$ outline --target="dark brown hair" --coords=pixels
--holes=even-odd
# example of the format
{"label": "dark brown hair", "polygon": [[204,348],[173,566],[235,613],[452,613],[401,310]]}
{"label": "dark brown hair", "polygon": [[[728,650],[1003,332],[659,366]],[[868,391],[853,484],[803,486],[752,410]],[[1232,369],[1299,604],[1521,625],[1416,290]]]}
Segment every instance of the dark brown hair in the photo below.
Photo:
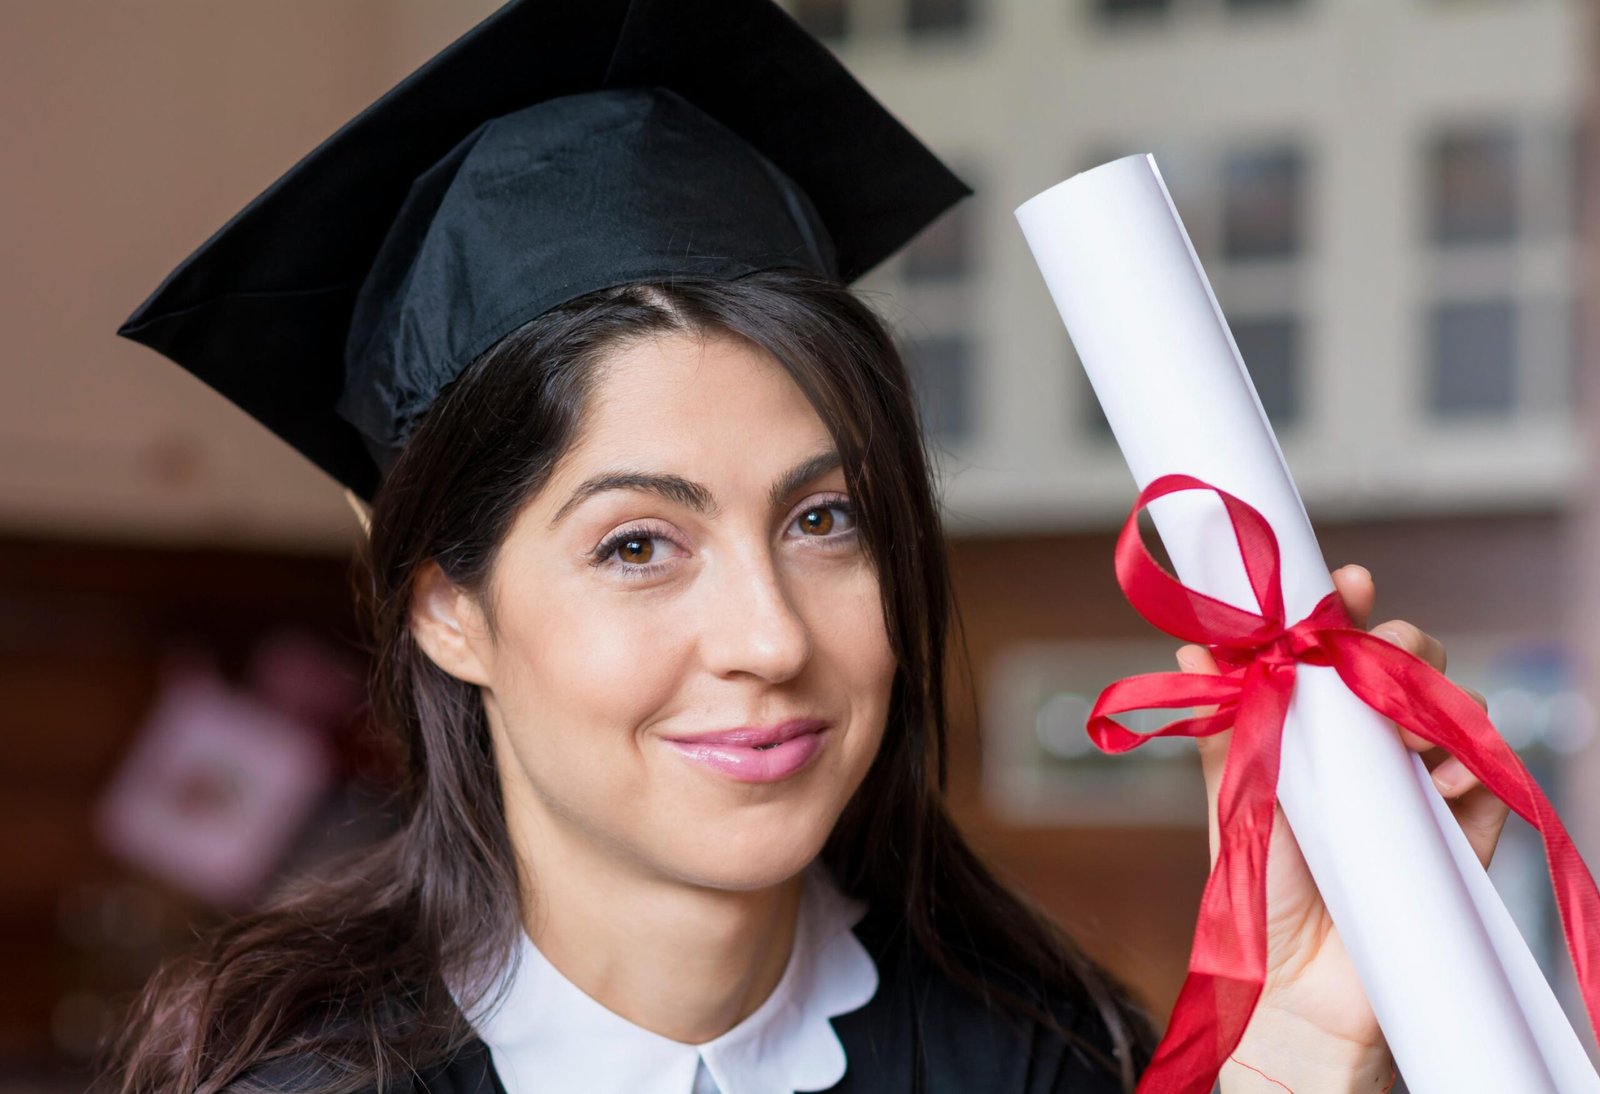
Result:
{"label": "dark brown hair", "polygon": [[[629,340],[659,332],[727,333],[747,340],[774,357],[797,383],[834,436],[866,548],[879,576],[882,607],[897,665],[885,735],[878,755],[822,851],[842,890],[900,918],[906,935],[940,971],[1009,1014],[1045,1021],[1131,1089],[1154,1040],[1149,1020],[1118,985],[1045,918],[994,878],[969,847],[946,812],[946,656],[966,666],[964,646],[946,650],[954,607],[932,480],[912,391],[894,342],[873,311],[845,286],[806,275],[771,271],[734,281],[680,280],[597,292],[532,321],[485,353],[427,410],[376,495],[358,585],[374,656],[373,703],[377,723],[396,738],[405,770],[399,831],[331,876],[303,883],[213,936],[199,952],[159,973],[140,998],[115,1049],[109,1075],[122,1092],[247,1090],[252,1069],[279,1059],[316,1060],[315,1076],[301,1075],[297,1088],[328,1094],[371,1089],[443,1059],[472,1036],[445,984],[481,983],[510,954],[519,926],[518,871],[504,820],[494,757],[477,689],[441,671],[413,643],[408,622],[414,576],[431,559],[459,587],[481,594],[514,515],[539,491],[574,438],[604,356]],[[1054,1003],[1099,1015],[1111,1052],[1060,1026]]]}

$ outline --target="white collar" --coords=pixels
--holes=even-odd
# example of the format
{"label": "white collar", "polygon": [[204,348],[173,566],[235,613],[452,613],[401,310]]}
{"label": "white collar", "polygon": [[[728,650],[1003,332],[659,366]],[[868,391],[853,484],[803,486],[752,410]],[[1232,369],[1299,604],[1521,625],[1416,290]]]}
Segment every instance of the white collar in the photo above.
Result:
{"label": "white collar", "polygon": [[576,1090],[638,1094],[788,1094],[829,1089],[841,1080],[847,1067],[843,1046],[828,1019],[861,1008],[878,990],[878,974],[873,960],[851,929],[865,913],[866,906],[841,894],[818,864],[805,871],[793,949],[779,984],[757,1010],[721,1036],[698,1045],[674,1041],[633,1024],[587,995],[554,967],[523,933],[518,955],[506,973],[510,980],[498,1006],[473,1022],[507,1094],[543,1094]]}

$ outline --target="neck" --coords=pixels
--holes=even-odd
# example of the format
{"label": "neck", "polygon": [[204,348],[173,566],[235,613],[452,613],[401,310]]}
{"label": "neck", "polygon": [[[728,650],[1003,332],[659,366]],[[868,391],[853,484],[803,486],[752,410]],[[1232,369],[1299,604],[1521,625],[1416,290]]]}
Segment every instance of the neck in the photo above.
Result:
{"label": "neck", "polygon": [[513,840],[525,879],[523,926],[544,957],[585,994],[636,1025],[678,1042],[697,1044],[719,1037],[755,1011],[775,989],[787,966],[795,934],[802,880],[799,875],[771,888],[749,891],[721,890],[653,874],[636,864],[573,846],[576,839],[559,822],[513,825]]}

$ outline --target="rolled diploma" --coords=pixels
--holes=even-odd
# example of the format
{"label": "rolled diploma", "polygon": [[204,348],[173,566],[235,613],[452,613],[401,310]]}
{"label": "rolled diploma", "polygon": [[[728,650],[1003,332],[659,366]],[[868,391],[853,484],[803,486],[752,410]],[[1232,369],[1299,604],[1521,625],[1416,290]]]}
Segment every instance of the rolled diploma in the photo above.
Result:
{"label": "rolled diploma", "polygon": [[[1600,1091],[1600,1078],[1521,936],[1419,757],[1405,748],[1390,724],[1349,692],[1332,668],[1301,665],[1284,732],[1278,799],[1413,1094],[1477,1091]],[[1166,473],[1188,473],[1244,499],[1268,519],[1279,541],[1287,619],[1303,619],[1333,587],[1304,507],[1229,330],[1152,156],[1132,156],[1075,176],[1025,202],[1015,213],[1139,489]],[[1157,500],[1150,512],[1178,575],[1187,585],[1247,610],[1257,611],[1225,512],[1214,496],[1188,492]]]}

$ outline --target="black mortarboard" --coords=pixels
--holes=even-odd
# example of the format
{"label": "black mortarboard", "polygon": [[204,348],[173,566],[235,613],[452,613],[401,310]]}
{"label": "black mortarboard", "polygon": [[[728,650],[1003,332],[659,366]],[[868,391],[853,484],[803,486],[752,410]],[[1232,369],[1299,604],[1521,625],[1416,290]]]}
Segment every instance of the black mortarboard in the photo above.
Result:
{"label": "black mortarboard", "polygon": [[352,120],[260,195],[179,266],[118,332],[165,354],[225,395],[362,497],[368,497],[417,416],[477,355],[522,323],[586,292],[629,282],[689,274],[733,278],[762,269],[794,266],[849,282],[879,263],[969,190],[833,59],[830,53],[768,0],[515,0],[462,37]]}

